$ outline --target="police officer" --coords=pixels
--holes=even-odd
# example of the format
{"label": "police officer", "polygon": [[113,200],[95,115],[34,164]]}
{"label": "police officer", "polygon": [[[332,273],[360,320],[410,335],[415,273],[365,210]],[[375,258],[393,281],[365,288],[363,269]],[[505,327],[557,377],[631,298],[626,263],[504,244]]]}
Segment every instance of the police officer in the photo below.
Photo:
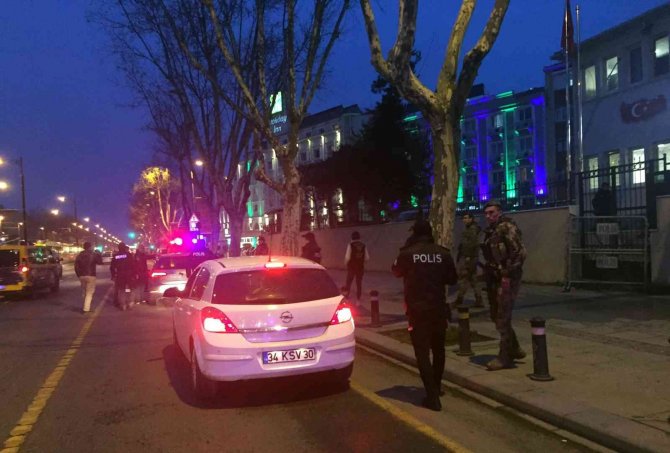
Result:
{"label": "police officer", "polygon": [[316,242],[315,236],[312,232],[308,232],[302,236],[308,241],[302,248],[301,257],[308,259],[317,263],[321,263],[321,249]]}
{"label": "police officer", "polygon": [[488,225],[484,232],[483,253],[486,260],[485,272],[487,287],[487,295],[489,299],[491,318],[500,334],[500,344],[498,356],[487,364],[487,368],[492,371],[513,367],[514,359],[523,359],[526,355],[519,345],[516,335],[512,327],[512,313],[515,300],[518,294],[522,275],[522,267],[527,254],[522,241],[521,232],[513,220],[503,215],[500,203],[496,201],[490,201],[485,206],[484,212]]}
{"label": "police officer", "polygon": [[254,253],[256,256],[263,255],[268,255],[269,253],[269,248],[265,239],[264,236],[259,236],[258,240],[258,244],[255,249]]}
{"label": "police officer", "polygon": [[469,286],[472,287],[475,298],[475,307],[483,307],[481,292],[477,280],[477,265],[479,256],[480,242],[480,235],[481,229],[474,220],[474,217],[469,213],[464,213],[463,218],[464,230],[461,237],[461,241],[458,248],[457,260],[458,278],[458,291],[455,303],[457,306],[463,304],[463,299],[467,291]]}
{"label": "police officer", "polygon": [[[445,338],[448,315],[448,307],[446,303],[445,285],[456,284],[457,276],[453,260],[448,250],[434,243],[431,226],[426,220],[418,219],[412,228],[413,233],[399,253],[392,267],[395,277],[403,277],[405,302],[410,334],[421,377],[426,391],[426,396],[423,401],[424,406],[435,411],[441,411],[441,383],[445,362]],[[430,351],[432,351],[433,359],[432,365],[430,359]]]}
{"label": "police officer", "polygon": [[146,303],[145,295],[147,287],[149,275],[148,274],[148,257],[144,245],[140,243],[135,254],[136,271],[138,280],[137,281],[136,296],[140,303]]}
{"label": "police officer", "polygon": [[354,231],[351,235],[351,241],[348,245],[345,254],[345,266],[347,270],[346,283],[345,282],[346,293],[349,294],[353,280],[356,279],[357,297],[357,305],[360,304],[362,289],[362,282],[364,271],[365,262],[370,259],[366,245],[360,240],[361,237],[359,231]]}
{"label": "police officer", "polygon": [[[137,272],[135,260],[128,247],[125,243],[121,242],[118,246],[118,251],[113,256],[110,268],[111,277],[115,284],[115,303],[119,309],[126,310],[130,308],[132,289],[137,279]],[[131,290],[127,295],[126,288]]]}

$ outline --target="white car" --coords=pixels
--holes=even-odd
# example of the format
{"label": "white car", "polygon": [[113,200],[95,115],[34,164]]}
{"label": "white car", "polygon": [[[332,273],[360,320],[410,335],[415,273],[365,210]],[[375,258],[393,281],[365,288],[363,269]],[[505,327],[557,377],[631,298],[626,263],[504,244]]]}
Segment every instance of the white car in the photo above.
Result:
{"label": "white car", "polygon": [[109,251],[102,252],[102,256],[101,254],[103,264],[111,264],[113,256],[113,252]]}
{"label": "white car", "polygon": [[193,391],[201,398],[211,398],[217,393],[217,381],[239,381],[323,372],[328,372],[339,382],[347,382],[352,372],[355,352],[354,323],[350,307],[346,304],[336,285],[322,266],[306,259],[291,257],[274,257],[269,261],[267,256],[225,258],[203,262],[190,276],[183,291],[173,288],[165,292],[166,297],[176,297],[173,309],[173,334],[175,343],[190,361]]}

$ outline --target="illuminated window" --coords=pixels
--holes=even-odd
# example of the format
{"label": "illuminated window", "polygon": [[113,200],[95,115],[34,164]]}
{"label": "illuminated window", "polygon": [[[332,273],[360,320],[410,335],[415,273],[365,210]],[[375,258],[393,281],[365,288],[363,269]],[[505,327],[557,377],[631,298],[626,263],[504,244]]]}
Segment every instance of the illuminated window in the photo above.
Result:
{"label": "illuminated window", "polygon": [[584,72],[584,94],[587,99],[594,97],[597,93],[596,76],[596,67],[593,65],[586,68]]}
{"label": "illuminated window", "polygon": [[[610,168],[617,167],[619,166],[620,162],[620,156],[619,152],[611,152],[608,156],[608,163]],[[620,183],[620,174],[618,173],[618,169],[617,169],[613,171],[616,171],[615,184],[617,187]]]}
{"label": "illuminated window", "polygon": [[608,91],[612,91],[618,89],[618,65],[619,61],[618,57],[612,57],[605,61],[606,86]]}
{"label": "illuminated window", "polygon": [[503,114],[501,113],[497,113],[491,117],[491,127],[495,129],[499,129],[503,127]]}
{"label": "illuminated window", "polygon": [[636,83],[641,81],[643,77],[642,56],[642,51],[640,47],[637,47],[630,50],[630,63],[629,61],[630,69],[630,84]]}
{"label": "illuminated window", "polygon": [[666,36],[655,40],[654,55],[654,73],[656,76],[666,74],[670,71],[670,44],[668,36]]}
{"label": "illuminated window", "polygon": [[645,181],[645,166],[644,162],[645,158],[644,148],[636,149],[631,151],[633,166],[633,184],[643,184]]}
{"label": "illuminated window", "polygon": [[590,189],[598,189],[599,186],[598,181],[597,173],[598,169],[598,156],[594,157],[588,158],[587,163],[587,171],[591,172],[589,176],[590,180],[589,181],[589,185]]}
{"label": "illuminated window", "polygon": [[670,171],[670,143],[666,143],[658,144],[658,159],[662,159],[665,158],[665,163],[661,160],[659,163],[659,171]]}

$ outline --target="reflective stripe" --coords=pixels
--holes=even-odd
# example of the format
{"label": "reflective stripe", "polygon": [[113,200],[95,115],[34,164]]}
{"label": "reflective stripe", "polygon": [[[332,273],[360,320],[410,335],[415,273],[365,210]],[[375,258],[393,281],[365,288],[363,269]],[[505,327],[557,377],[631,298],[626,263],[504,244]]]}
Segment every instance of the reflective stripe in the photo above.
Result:
{"label": "reflective stripe", "polygon": [[545,328],[543,327],[533,327],[535,328],[531,328],[532,335],[540,336],[541,335],[545,335]]}
{"label": "reflective stripe", "polygon": [[459,316],[458,314],[459,319],[469,319],[469,312],[464,312],[460,313],[459,311]]}

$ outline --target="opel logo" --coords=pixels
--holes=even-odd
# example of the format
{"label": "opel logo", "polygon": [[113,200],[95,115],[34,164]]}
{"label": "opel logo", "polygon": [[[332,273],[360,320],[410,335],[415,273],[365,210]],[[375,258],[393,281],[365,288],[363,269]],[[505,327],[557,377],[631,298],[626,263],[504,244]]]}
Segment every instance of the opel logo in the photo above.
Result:
{"label": "opel logo", "polygon": [[293,319],[293,315],[288,311],[284,311],[280,316],[280,318],[282,322],[287,324],[291,322]]}

